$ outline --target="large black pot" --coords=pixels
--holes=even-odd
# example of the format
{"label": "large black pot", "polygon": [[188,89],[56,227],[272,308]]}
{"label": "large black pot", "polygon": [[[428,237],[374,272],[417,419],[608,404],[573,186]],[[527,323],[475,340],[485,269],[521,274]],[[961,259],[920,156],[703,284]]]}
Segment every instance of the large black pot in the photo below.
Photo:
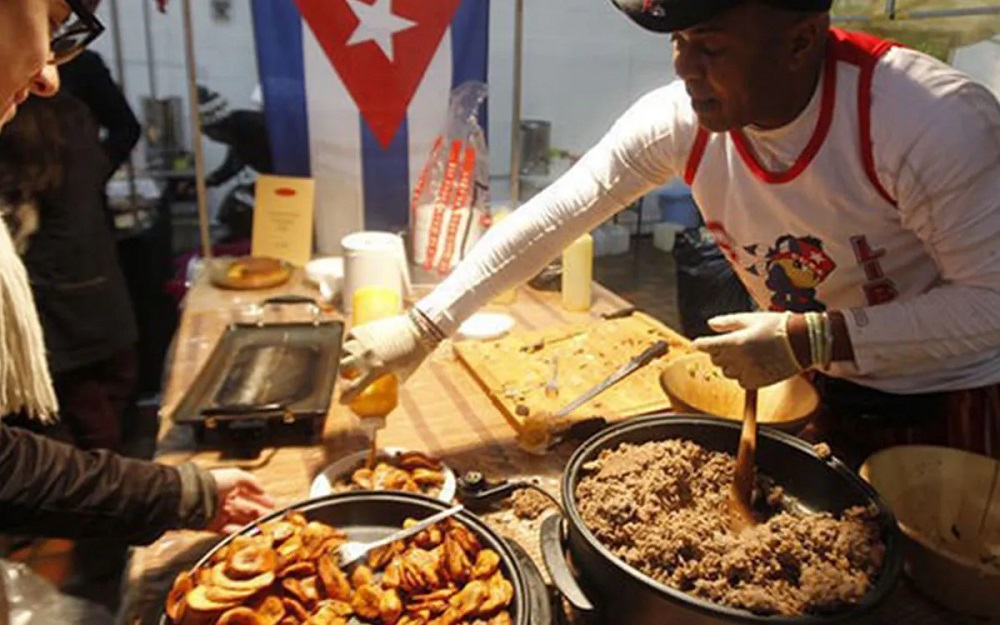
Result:
{"label": "large black pot", "polygon": [[[384,537],[399,529],[406,518],[424,518],[448,508],[448,504],[420,495],[398,492],[356,492],[331,495],[296,504],[262,519],[261,523],[280,517],[290,511],[301,512],[307,519],[323,522],[346,532],[350,540],[370,541]],[[514,598],[509,609],[515,625],[550,625],[551,611],[545,586],[537,570],[526,553],[504,540],[476,516],[464,510],[454,517],[476,534],[484,548],[492,549],[500,555],[502,570],[514,587]],[[232,536],[221,541],[194,566],[199,567],[207,564],[213,555],[232,540]],[[236,535],[257,533],[256,525],[249,525]],[[164,613],[160,620],[160,625],[169,625]]]}
{"label": "large black pot", "polygon": [[706,416],[661,415],[630,420],[607,429],[589,439],[573,455],[563,475],[562,490],[565,517],[551,516],[542,525],[542,552],[553,581],[566,598],[579,611],[591,613],[596,622],[636,625],[660,625],[667,623],[706,625],[749,623],[776,625],[858,625],[874,621],[876,608],[887,598],[898,578],[901,566],[901,540],[894,515],[876,492],[838,460],[818,457],[812,446],[788,434],[766,428],[760,429],[756,459],[761,472],[775,480],[810,510],[838,513],[851,506],[877,505],[886,548],[885,561],[876,584],[858,605],[834,615],[795,617],[764,617],[701,600],[658,582],[625,563],[602,545],[585,525],[574,500],[577,483],[585,474],[583,466],[604,451],[624,443],[641,443],[677,438],[689,440],[711,450],[733,453],[738,445],[741,424]]}

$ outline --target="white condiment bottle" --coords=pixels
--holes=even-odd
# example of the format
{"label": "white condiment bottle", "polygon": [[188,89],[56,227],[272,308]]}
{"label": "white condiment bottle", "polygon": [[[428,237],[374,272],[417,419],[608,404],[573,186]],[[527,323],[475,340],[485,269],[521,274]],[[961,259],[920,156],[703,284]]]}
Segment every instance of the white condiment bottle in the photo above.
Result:
{"label": "white condiment bottle", "polygon": [[[490,303],[494,305],[508,305],[512,304],[516,301],[517,293],[517,286],[496,296]],[[491,216],[492,222],[492,226],[496,225],[505,218],[511,214],[511,210],[505,206],[496,209]]]}
{"label": "white condiment bottle", "polygon": [[592,236],[588,233],[582,236],[569,245],[563,252],[562,259],[562,306],[569,311],[586,311],[591,307],[594,244]]}

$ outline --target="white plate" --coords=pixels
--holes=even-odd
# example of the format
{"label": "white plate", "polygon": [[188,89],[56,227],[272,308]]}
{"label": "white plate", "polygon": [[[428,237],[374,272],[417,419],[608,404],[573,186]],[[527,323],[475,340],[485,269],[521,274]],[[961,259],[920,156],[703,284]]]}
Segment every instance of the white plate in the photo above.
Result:
{"label": "white plate", "polygon": [[330,289],[329,298],[334,296],[341,290],[344,277],[344,262],[342,257],[322,257],[313,260],[306,264],[305,269],[306,280],[319,287],[321,283],[326,285]]}
{"label": "white plate", "polygon": [[[310,490],[310,500],[334,493],[333,485],[345,478],[347,478],[367,460],[368,451],[364,450],[344,457],[328,466],[313,480]],[[449,504],[455,496],[457,485],[456,477],[451,468],[442,463],[441,471],[444,476],[444,482],[439,493],[436,498]],[[382,450],[380,459],[386,457],[393,458],[409,450],[400,448],[390,447]]]}
{"label": "white plate", "polygon": [[500,313],[476,313],[461,324],[458,330],[460,337],[464,338],[485,340],[498,338],[506,334],[514,326],[514,321],[510,316]]}

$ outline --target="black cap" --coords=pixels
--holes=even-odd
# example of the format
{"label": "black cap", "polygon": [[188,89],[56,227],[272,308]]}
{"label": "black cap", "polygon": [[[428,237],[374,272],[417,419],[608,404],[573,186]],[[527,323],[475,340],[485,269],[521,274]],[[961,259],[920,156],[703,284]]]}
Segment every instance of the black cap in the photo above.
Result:
{"label": "black cap", "polygon": [[[749,0],[611,0],[616,7],[645,29],[664,33],[687,29],[717,16]],[[832,0],[760,0],[765,4],[788,10],[815,12],[831,10]]]}

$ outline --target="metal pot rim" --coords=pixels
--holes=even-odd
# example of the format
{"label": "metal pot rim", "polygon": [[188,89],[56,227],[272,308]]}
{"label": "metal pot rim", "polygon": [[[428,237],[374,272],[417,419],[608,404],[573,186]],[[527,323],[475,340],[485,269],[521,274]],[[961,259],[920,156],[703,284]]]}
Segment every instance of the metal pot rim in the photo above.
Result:
{"label": "metal pot rim", "polygon": [[769,427],[760,427],[759,435],[796,448],[832,468],[852,485],[862,491],[878,508],[886,548],[883,566],[877,581],[860,602],[850,609],[827,616],[805,616],[797,617],[763,616],[700,599],[680,590],[661,583],[623,561],[600,542],[582,519],[575,502],[575,486],[585,462],[610,439],[617,438],[624,433],[666,423],[682,425],[687,424],[716,426],[737,431],[742,427],[738,422],[702,414],[681,414],[667,413],[636,418],[613,425],[593,436],[578,447],[568,462],[563,474],[561,487],[564,512],[570,531],[578,532],[589,546],[620,573],[654,592],[706,614],[742,620],[742,622],[775,625],[816,625],[869,614],[886,597],[897,581],[902,567],[901,540],[895,516],[883,498],[866,482],[835,458],[822,459],[810,444],[790,434]]}

